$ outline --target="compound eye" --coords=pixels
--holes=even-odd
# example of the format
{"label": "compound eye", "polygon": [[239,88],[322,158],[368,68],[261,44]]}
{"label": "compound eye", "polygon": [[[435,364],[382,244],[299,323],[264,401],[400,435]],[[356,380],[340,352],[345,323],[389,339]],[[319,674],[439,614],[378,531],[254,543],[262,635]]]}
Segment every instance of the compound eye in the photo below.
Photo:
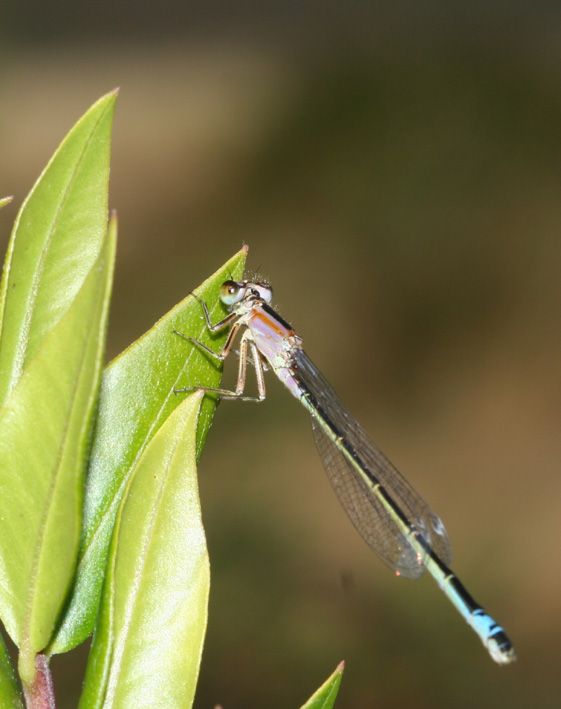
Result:
{"label": "compound eye", "polygon": [[222,283],[220,290],[220,300],[226,305],[232,305],[238,302],[243,298],[246,289],[244,284],[230,280]]}

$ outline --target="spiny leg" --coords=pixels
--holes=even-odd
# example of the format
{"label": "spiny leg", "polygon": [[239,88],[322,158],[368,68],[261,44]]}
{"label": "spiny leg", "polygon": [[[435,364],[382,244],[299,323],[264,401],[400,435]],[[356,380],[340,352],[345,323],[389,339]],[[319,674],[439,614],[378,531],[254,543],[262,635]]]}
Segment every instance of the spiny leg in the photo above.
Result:
{"label": "spiny leg", "polygon": [[238,315],[235,313],[231,313],[214,325],[212,324],[209,313],[208,308],[205,301],[197,296],[193,291],[191,294],[202,306],[205,319],[207,327],[210,332],[214,333],[218,332],[231,323]]}
{"label": "spiny leg", "polygon": [[[259,402],[265,399],[266,390],[264,376],[263,364],[257,347],[247,329],[242,336],[240,343],[238,377],[235,391],[215,388],[195,386],[175,389],[174,393],[184,392],[202,389],[207,392],[218,393],[222,399],[233,400]],[[225,360],[231,349],[234,338],[240,327],[240,323],[235,323],[230,332],[224,347],[220,353],[215,352],[202,343],[177,331],[176,333],[199,347],[209,354],[221,361]],[[256,373],[258,397],[244,396],[245,389],[248,357],[248,347],[249,347]]]}
{"label": "spiny leg", "polygon": [[220,361],[224,361],[230,352],[233,342],[240,326],[240,323],[235,323],[228,334],[226,341],[222,350],[218,353],[198,340],[176,330],[172,331],[176,334],[195,345],[214,358]]}

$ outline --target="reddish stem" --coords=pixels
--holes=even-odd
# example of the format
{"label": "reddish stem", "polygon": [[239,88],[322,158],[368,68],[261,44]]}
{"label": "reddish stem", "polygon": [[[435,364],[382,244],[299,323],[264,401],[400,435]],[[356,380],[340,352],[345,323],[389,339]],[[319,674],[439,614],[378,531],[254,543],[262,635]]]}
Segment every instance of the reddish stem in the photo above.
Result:
{"label": "reddish stem", "polygon": [[32,682],[23,687],[26,704],[27,709],[56,709],[53,681],[49,666],[49,660],[45,654],[36,654],[35,661],[36,673]]}

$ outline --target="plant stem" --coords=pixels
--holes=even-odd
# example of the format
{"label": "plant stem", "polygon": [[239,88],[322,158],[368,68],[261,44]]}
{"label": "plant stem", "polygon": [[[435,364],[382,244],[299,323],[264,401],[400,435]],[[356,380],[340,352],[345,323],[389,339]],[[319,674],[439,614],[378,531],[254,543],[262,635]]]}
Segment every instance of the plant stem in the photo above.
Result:
{"label": "plant stem", "polygon": [[46,655],[40,653],[36,655],[35,660],[36,673],[32,682],[23,686],[24,695],[27,709],[56,709],[53,681],[49,666],[49,660]]}

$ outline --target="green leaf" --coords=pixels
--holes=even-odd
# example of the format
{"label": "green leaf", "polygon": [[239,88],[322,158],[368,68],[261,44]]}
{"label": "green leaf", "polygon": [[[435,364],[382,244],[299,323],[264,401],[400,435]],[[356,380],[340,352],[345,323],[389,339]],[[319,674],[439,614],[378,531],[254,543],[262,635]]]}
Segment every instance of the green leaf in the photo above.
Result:
{"label": "green leaf", "polygon": [[0,614],[11,637],[20,649],[19,670],[23,682],[30,682],[35,673],[33,656],[46,646],[51,637],[74,573],[80,535],[85,459],[90,426],[100,379],[115,249],[116,223],[112,220],[103,248],[67,312],[45,338],[36,355],[20,378],[0,412]]}
{"label": "green leaf", "polygon": [[300,709],[331,709],[334,705],[339,689],[344,669],[344,662],[341,662],[333,673],[310,698]]}
{"label": "green leaf", "polygon": [[13,199],[12,195],[8,197],[2,198],[0,200],[0,209],[10,203]]}
{"label": "green leaf", "polygon": [[197,419],[203,392],[199,390],[181,403],[153,437],[135,466],[115,524],[98,622],[93,642],[80,706],[89,708],[190,707],[194,697],[206,627],[210,575],[207,550],[201,518],[196,471],[196,441]]}
{"label": "green leaf", "polygon": [[5,644],[3,639],[0,634],[0,706],[6,709],[23,709],[23,702],[14,670]]}
{"label": "green leaf", "polygon": [[107,190],[109,170],[110,136],[116,96],[116,91],[103,97],[83,116],[66,137],[48,164],[23,204],[17,217],[9,244],[0,290],[0,406],[4,402],[48,334],[61,319],[72,303],[98,256],[107,226]]}
{"label": "green leaf", "polygon": [[[175,329],[220,350],[226,334],[209,335],[200,304],[193,296],[189,296],[171,310],[146,333],[108,366],[103,375],[96,433],[87,481],[83,532],[76,580],[69,606],[60,629],[48,651],[55,653],[66,652],[82,642],[93,632],[113,525],[126,486],[132,471],[147,445],[170,414],[184,400],[185,394],[175,394],[173,389],[198,385],[216,387],[220,382],[221,366],[197,347],[175,334]],[[226,311],[219,300],[219,286],[227,279],[241,277],[247,252],[245,247],[195,291],[208,304],[214,323],[225,316]],[[216,403],[207,395],[202,403],[197,436],[197,451],[199,456],[211,422]]]}

